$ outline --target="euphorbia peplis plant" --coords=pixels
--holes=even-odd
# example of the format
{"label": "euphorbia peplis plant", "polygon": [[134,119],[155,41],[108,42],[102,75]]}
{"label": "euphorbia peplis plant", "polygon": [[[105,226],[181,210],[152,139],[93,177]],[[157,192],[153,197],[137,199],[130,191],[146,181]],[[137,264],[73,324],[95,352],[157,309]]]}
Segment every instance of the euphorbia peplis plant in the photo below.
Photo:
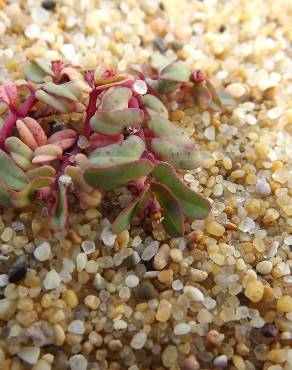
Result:
{"label": "euphorbia peplis plant", "polygon": [[[0,99],[9,107],[0,132],[0,204],[5,207],[26,207],[36,200],[42,200],[47,203],[51,216],[51,226],[56,230],[64,229],[68,215],[68,194],[73,193],[82,203],[91,207],[99,206],[103,193],[126,185],[132,192],[135,200],[112,222],[112,230],[117,233],[126,228],[133,218],[162,213],[161,221],[166,231],[173,237],[184,233],[184,218],[196,219],[207,217],[210,205],[207,200],[187,187],[180,179],[175,169],[193,169],[200,164],[199,153],[194,143],[183,130],[169,121],[167,108],[160,98],[167,102],[167,95],[180,91],[186,91],[194,96],[194,100],[205,108],[220,109],[222,105],[221,99],[210,82],[201,71],[191,73],[183,62],[176,61],[169,64],[165,59],[156,57],[152,62],[149,77],[141,66],[131,66],[135,76],[119,75],[99,64],[95,70],[82,70],[57,60],[51,63],[38,59],[31,63],[26,70],[27,81],[6,82],[0,88]],[[54,124],[61,118],[67,122],[56,131]]]}

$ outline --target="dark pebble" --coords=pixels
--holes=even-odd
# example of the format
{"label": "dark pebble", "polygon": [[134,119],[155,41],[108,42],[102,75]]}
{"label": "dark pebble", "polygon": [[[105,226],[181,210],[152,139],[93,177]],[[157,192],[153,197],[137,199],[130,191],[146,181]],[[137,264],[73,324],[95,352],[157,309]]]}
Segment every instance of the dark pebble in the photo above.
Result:
{"label": "dark pebble", "polygon": [[47,10],[53,10],[56,6],[56,2],[52,0],[46,0],[42,2],[42,7]]}
{"label": "dark pebble", "polygon": [[269,323],[265,325],[261,330],[262,335],[266,337],[277,337],[279,334],[279,330],[276,326],[276,325],[272,323]]}
{"label": "dark pebble", "polygon": [[154,45],[162,52],[165,52],[167,49],[166,44],[165,46],[164,40],[160,37],[156,37],[153,41]]}
{"label": "dark pebble", "polygon": [[219,29],[219,32],[222,33],[226,30],[226,27],[223,25],[221,25]]}
{"label": "dark pebble", "polygon": [[140,284],[135,291],[135,296],[136,294],[137,299],[142,300],[150,300],[158,297],[158,293],[157,291],[151,283],[150,281],[145,281]]}
{"label": "dark pebble", "polygon": [[22,256],[18,258],[9,270],[8,273],[9,277],[8,279],[10,283],[15,283],[21,280],[26,276],[27,270],[27,259],[23,256]]}

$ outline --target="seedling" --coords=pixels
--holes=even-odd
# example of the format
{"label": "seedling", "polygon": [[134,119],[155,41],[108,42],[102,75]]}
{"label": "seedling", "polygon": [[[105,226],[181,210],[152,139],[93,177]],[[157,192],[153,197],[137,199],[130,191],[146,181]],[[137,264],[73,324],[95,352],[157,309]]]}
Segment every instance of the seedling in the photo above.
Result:
{"label": "seedling", "polygon": [[[185,131],[169,121],[167,106],[159,99],[162,94],[165,102],[168,95],[180,90],[188,90],[202,107],[217,110],[222,109],[222,100],[207,77],[200,71],[191,73],[183,62],[177,61],[170,63],[162,57],[152,59],[150,77],[141,66],[132,66],[133,75],[119,75],[100,64],[93,70],[84,70],[56,61],[50,63],[40,59],[33,61],[26,70],[27,81],[6,82],[0,88],[0,100],[7,105],[8,111],[0,131],[0,204],[5,207],[25,207],[36,201],[46,202],[51,218],[51,227],[61,231],[66,225],[68,214],[68,194],[72,193],[84,204],[94,208],[100,205],[103,193],[126,185],[134,197],[133,202],[112,222],[112,229],[116,234],[128,226],[133,218],[155,215],[161,215],[161,221],[168,234],[174,237],[184,234],[184,220],[205,218],[209,211],[209,203],[205,198],[191,190],[179,179],[176,169],[193,169],[200,165],[200,155],[195,143],[186,135]],[[68,123],[57,132],[49,121],[55,122],[66,115],[78,115],[82,124],[82,129],[77,129],[73,121],[67,119]]]}

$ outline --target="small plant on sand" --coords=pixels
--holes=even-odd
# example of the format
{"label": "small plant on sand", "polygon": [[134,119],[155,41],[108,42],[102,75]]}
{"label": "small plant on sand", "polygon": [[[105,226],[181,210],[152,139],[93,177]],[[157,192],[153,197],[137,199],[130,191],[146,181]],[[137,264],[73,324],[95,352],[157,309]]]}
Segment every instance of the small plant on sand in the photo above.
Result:
{"label": "small plant on sand", "polygon": [[51,216],[51,227],[58,231],[65,227],[68,215],[68,194],[72,193],[84,204],[94,208],[100,205],[103,193],[126,185],[133,195],[133,200],[112,223],[112,230],[117,233],[126,228],[133,218],[141,218],[155,214],[161,216],[161,222],[170,236],[178,236],[184,233],[184,218],[197,219],[207,217],[209,210],[209,203],[205,198],[191,190],[179,179],[176,169],[193,169],[200,165],[199,151],[183,129],[178,127],[168,120],[167,97],[186,91],[193,96],[194,102],[205,108],[221,110],[222,100],[207,77],[200,71],[190,72],[184,62],[178,61],[170,63],[161,57],[152,59],[151,66],[143,68],[137,65],[132,66],[133,75],[120,75],[100,64],[93,70],[84,70],[58,61],[48,62],[38,59],[32,62],[26,70],[27,79],[4,83],[0,88],[0,100],[7,105],[8,110],[0,130],[0,204],[5,207],[25,207],[36,201],[45,201]]}

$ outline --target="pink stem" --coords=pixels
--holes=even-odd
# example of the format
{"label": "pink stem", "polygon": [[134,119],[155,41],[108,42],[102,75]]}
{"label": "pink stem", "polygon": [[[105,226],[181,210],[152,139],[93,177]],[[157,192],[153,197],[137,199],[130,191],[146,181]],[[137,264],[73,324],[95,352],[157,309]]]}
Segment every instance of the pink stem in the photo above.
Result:
{"label": "pink stem", "polygon": [[[97,98],[101,91],[96,90],[92,90],[89,97],[89,101],[88,106],[86,110],[86,117],[83,128],[80,134],[80,136],[84,136],[88,139],[92,132],[90,125],[90,120],[94,114],[96,110],[96,104]],[[81,150],[76,143],[74,147],[72,150],[64,159],[62,163],[60,171],[60,175],[64,173],[65,168],[69,165],[70,161],[70,157],[74,156],[82,151]]]}
{"label": "pink stem", "polygon": [[10,113],[4,121],[3,125],[0,131],[0,149],[4,149],[5,151],[5,141],[12,133],[16,123],[17,119],[25,117],[34,105],[36,104],[37,100],[35,96],[33,92],[18,108],[16,113]]}

